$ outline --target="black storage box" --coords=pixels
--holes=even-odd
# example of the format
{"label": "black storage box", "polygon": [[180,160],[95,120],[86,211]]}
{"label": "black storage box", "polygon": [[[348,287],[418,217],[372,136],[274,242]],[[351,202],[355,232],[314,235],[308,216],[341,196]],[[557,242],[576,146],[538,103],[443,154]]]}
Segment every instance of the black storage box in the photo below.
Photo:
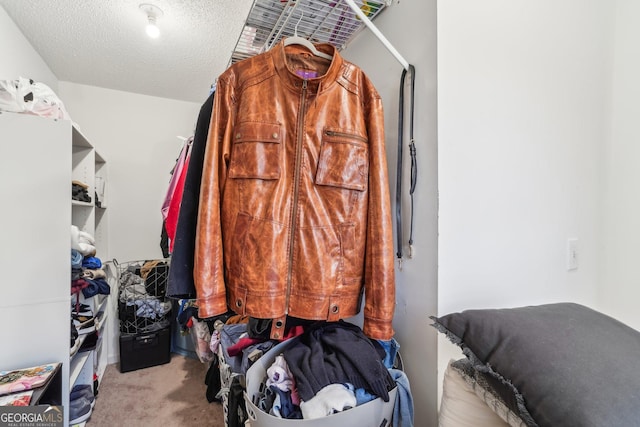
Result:
{"label": "black storage box", "polygon": [[170,327],[161,330],[147,333],[129,334],[123,334],[119,337],[120,349],[120,371],[122,373],[144,368],[169,363],[171,359],[170,351],[171,333]]}

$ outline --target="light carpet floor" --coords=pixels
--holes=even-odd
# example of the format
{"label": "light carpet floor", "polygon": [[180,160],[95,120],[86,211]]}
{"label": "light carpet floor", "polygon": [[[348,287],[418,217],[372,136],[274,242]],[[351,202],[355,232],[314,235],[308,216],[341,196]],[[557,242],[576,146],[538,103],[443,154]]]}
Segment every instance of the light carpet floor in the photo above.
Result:
{"label": "light carpet floor", "polygon": [[167,364],[124,373],[120,373],[117,365],[109,365],[106,369],[93,412],[86,427],[111,427],[115,426],[140,427],[154,426],[171,427],[188,427],[193,426],[224,427],[222,404],[215,402],[209,403],[205,396],[206,386],[204,382],[207,366],[197,360],[172,353],[172,361]]}

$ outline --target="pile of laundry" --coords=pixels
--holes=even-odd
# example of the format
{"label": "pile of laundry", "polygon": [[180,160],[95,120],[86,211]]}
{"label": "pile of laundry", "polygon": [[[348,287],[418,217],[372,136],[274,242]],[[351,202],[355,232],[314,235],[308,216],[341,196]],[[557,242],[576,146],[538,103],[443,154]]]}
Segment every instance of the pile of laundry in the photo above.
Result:
{"label": "pile of laundry", "polygon": [[71,293],[76,295],[76,302],[79,302],[79,294],[81,291],[85,298],[90,298],[98,294],[106,295],[110,294],[110,286],[107,282],[101,259],[96,257],[95,239],[91,234],[81,230],[77,226],[71,225]]}
{"label": "pile of laundry", "polygon": [[152,332],[166,328],[170,322],[167,316],[171,310],[171,303],[164,300],[165,286],[166,280],[160,280],[154,270],[165,267],[155,265],[150,268],[145,268],[144,264],[141,269],[139,266],[130,266],[120,273],[119,311],[120,329],[122,333],[129,333]]}
{"label": "pile of laundry", "polygon": [[366,337],[358,326],[342,321],[317,324],[311,327],[285,348],[281,355],[276,356],[274,363],[267,369],[267,377],[263,388],[263,394],[258,396],[255,403],[260,409],[277,417],[293,419],[312,419],[326,416],[352,408],[380,397],[386,402],[389,401],[389,391],[397,385],[384,363],[386,356],[386,350],[379,342]]}
{"label": "pile of laundry", "polygon": [[[276,417],[290,419],[315,419],[351,409],[380,397],[385,402],[390,402],[390,391],[395,388],[394,417],[398,422],[397,426],[409,425],[413,417],[413,404],[408,380],[405,373],[395,366],[399,345],[395,340],[381,341],[368,338],[359,326],[344,321],[330,322],[287,318],[283,350],[274,349],[281,341],[269,340],[270,320],[231,316],[225,322],[217,321],[211,335],[211,351],[223,356],[219,372],[223,372],[222,365],[231,372],[230,380],[247,375],[254,363],[268,353],[272,356],[273,351],[280,351],[266,371],[266,375],[258,388],[259,392],[251,396],[252,403],[262,411]],[[222,387],[222,392],[233,389],[233,380],[220,382],[208,381],[207,397],[213,397],[215,390],[211,387]],[[229,408],[241,406],[242,393],[237,396],[229,391],[227,399]]]}

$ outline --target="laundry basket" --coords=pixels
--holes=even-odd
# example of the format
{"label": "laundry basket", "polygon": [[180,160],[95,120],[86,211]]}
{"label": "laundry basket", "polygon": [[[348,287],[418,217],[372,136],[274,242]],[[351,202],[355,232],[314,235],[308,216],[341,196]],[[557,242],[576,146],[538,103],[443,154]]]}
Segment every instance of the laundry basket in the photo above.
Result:
{"label": "laundry basket", "polygon": [[268,414],[256,406],[255,402],[259,395],[260,385],[266,380],[266,371],[273,363],[276,357],[283,352],[286,347],[296,340],[292,339],[281,343],[274,347],[256,361],[247,371],[246,378],[245,402],[248,419],[244,426],[249,427],[281,427],[285,426],[296,427],[390,427],[397,393],[397,386],[389,391],[389,401],[385,402],[380,397],[369,402],[344,411],[321,418],[304,420],[298,419],[284,419]]}
{"label": "laundry basket", "polygon": [[170,323],[171,303],[165,299],[169,267],[169,262],[165,259],[157,260],[140,260],[119,263],[114,259],[118,272],[118,309],[120,328],[120,372],[126,372],[170,362],[171,327]]}

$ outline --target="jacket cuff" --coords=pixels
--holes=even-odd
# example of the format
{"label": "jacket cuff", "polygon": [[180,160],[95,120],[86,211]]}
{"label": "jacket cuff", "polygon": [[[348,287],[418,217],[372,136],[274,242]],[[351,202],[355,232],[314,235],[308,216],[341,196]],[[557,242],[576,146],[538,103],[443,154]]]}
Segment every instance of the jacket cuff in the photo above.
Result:
{"label": "jacket cuff", "polygon": [[368,318],[365,317],[364,321],[363,330],[364,334],[368,337],[373,339],[386,341],[391,339],[394,335],[394,331],[392,327],[392,321],[388,321],[384,320]]}
{"label": "jacket cuff", "polygon": [[205,319],[217,316],[223,314],[227,312],[226,298],[224,294],[220,295],[216,295],[203,298],[196,298],[196,304],[198,307],[198,318]]}

